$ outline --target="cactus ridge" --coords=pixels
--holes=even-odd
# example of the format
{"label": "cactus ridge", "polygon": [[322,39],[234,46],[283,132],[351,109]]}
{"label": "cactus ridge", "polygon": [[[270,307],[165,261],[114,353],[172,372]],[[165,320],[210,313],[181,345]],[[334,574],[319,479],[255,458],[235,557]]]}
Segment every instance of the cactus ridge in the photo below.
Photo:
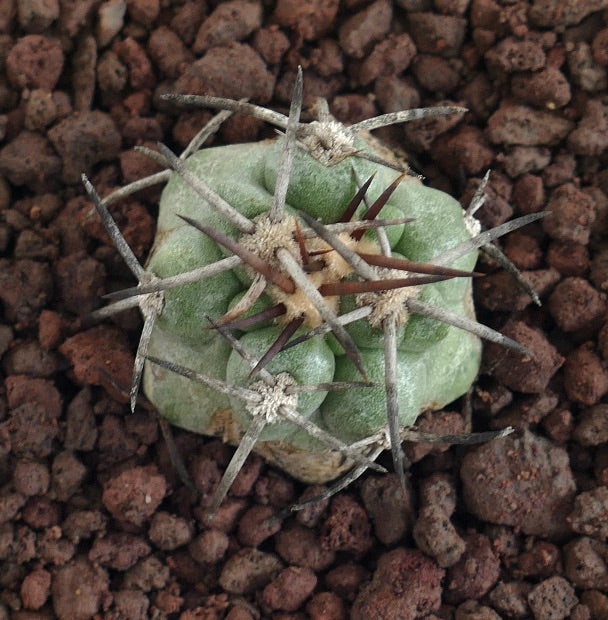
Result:
{"label": "cactus ridge", "polygon": [[[98,320],[130,307],[139,306],[145,321],[136,353],[129,402],[134,410],[145,360],[244,401],[252,419],[211,501],[208,515],[213,516],[265,427],[286,419],[353,462],[353,470],[329,492],[334,493],[370,468],[386,471],[373,461],[383,449],[391,449],[395,470],[405,488],[405,459],[401,445],[403,439],[429,441],[483,441],[498,434],[471,434],[454,437],[429,437],[400,425],[397,375],[398,329],[412,313],[427,316],[530,355],[520,344],[477,322],[419,299],[422,286],[448,279],[480,275],[448,266],[456,259],[489,244],[493,239],[545,215],[535,213],[482,233],[474,214],[482,204],[487,175],[464,216],[472,238],[453,246],[429,262],[418,262],[393,256],[386,229],[394,224],[408,225],[412,218],[380,219],[380,212],[408,171],[401,168],[402,173],[371,205],[366,193],[374,177],[357,181],[358,190],[336,224],[323,224],[305,212],[288,213],[285,207],[295,150],[303,149],[327,167],[351,157],[359,157],[394,168],[401,167],[362,150],[354,140],[358,132],[425,117],[463,112],[461,108],[447,107],[405,111],[376,117],[347,128],[329,117],[326,104],[317,107],[317,120],[301,124],[302,74],[299,70],[288,117],[248,103],[209,97],[173,96],[166,97],[181,104],[221,108],[221,112],[204,127],[179,157],[162,144],[158,150],[138,149],[167,169],[119,190],[102,200],[84,174],[83,184],[121,256],[137,280],[138,286],[108,296],[112,303],[91,315]],[[175,173],[241,235],[236,240],[217,229],[185,215],[179,217],[224,248],[231,254],[213,263],[164,279],[145,269],[132,252],[108,211],[108,205],[145,187],[166,181]],[[166,291],[229,271],[244,265],[250,276],[250,286],[238,303],[221,317],[209,317],[209,328],[220,333],[251,368],[250,376],[259,380],[242,388],[147,354],[153,327],[163,312]],[[264,216],[250,219],[229,204],[186,168],[185,161],[233,112],[254,115],[284,130],[271,209]],[[383,332],[387,425],[377,433],[349,446],[298,413],[298,394],[378,386],[369,380],[362,354],[345,325],[364,318]],[[331,332],[361,376],[361,380],[300,385],[287,373],[270,373],[266,367],[277,354],[321,334]],[[283,324],[282,330],[263,356],[255,359],[231,333],[270,320]],[[340,315],[338,299],[345,295],[355,295],[356,309]],[[273,300],[271,307],[251,312],[263,293]],[[379,241],[373,242],[363,233],[372,228]],[[352,220],[363,205],[363,216]]]}

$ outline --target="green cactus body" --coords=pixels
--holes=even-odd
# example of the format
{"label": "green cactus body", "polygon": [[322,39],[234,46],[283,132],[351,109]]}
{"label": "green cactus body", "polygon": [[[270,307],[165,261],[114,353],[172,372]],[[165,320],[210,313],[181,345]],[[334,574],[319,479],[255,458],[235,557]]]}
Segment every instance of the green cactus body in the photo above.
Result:
{"label": "green cactus body", "polygon": [[[248,385],[250,368],[218,333],[208,328],[207,316],[217,320],[238,300],[252,280],[252,272],[241,267],[200,282],[165,292],[165,305],[153,332],[149,353],[236,385]],[[398,330],[398,385],[400,425],[411,426],[423,410],[440,408],[466,392],[478,372],[481,346],[478,337],[421,315],[411,315]],[[383,332],[364,318],[348,326],[348,331],[359,348],[369,379],[379,385],[332,392],[300,393],[297,398],[298,411],[345,443],[356,442],[386,426],[386,400],[384,387]],[[213,210],[181,178],[174,176],[163,191],[160,206],[157,236],[147,269],[162,278],[215,262],[228,254],[209,238],[184,223],[177,215],[188,216],[223,232],[238,241],[243,234]],[[396,188],[380,215],[384,218],[413,217],[415,221],[386,228],[393,253],[423,263],[471,236],[465,225],[464,214],[457,200],[408,178]],[[265,142],[204,149],[187,159],[187,168],[250,220],[268,212],[272,205],[280,142]],[[148,397],[171,423],[198,433],[221,436],[235,443],[249,424],[250,414],[244,403],[152,364],[145,365],[144,388]],[[376,173],[367,195],[373,200],[398,176],[394,170],[356,157],[327,168],[300,149],[296,151],[287,196],[287,212],[303,211],[327,224],[338,221],[357,189],[352,168],[364,179]],[[333,479],[351,465],[345,457],[332,451],[289,422],[281,421],[265,427],[255,449],[267,458],[303,481],[318,483]],[[331,335],[318,336],[276,355],[267,368],[274,374],[286,372],[299,384],[361,380],[361,375]],[[419,287],[419,299],[469,318],[473,315],[470,278],[457,278]],[[254,357],[259,358],[275,340],[282,327],[271,322],[235,335]],[[450,267],[471,271],[476,262],[476,251],[456,260]],[[379,252],[374,231],[367,231],[359,244],[367,252]],[[256,303],[250,313],[278,302],[270,289]],[[358,306],[353,295],[336,300],[341,314]],[[298,333],[305,332],[312,323],[308,319]]]}

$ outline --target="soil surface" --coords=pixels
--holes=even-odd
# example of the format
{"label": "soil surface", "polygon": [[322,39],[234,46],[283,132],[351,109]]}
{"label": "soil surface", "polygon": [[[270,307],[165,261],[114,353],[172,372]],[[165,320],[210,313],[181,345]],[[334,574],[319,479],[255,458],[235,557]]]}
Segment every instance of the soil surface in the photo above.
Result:
{"label": "soil surface", "polygon": [[[182,620],[467,618],[608,619],[608,242],[608,0],[228,0],[2,0],[0,10],[0,620],[178,618]],[[499,245],[538,292],[544,304],[538,308],[493,261],[482,261],[476,296],[480,319],[532,349],[534,359],[488,345],[473,401],[473,430],[518,428],[509,438],[476,447],[408,445],[410,489],[404,503],[394,476],[369,475],[331,500],[281,521],[268,519],[293,501],[316,493],[251,457],[210,529],[205,523],[205,505],[233,451],[215,440],[175,430],[173,435],[196,487],[189,491],[175,471],[155,413],[142,397],[135,414],[128,413],[127,391],[141,320],[134,310],[99,324],[87,324],[86,315],[102,305],[101,294],[134,284],[84,195],[79,176],[85,170],[102,194],[156,170],[131,148],[163,141],[179,151],[212,114],[202,110],[178,111],[159,97],[165,92],[202,93],[252,101],[286,111],[298,64],[304,68],[306,105],[322,95],[337,118],[349,124],[380,113],[447,102],[468,107],[468,114],[419,122],[377,132],[385,141],[402,150],[427,181],[467,203],[488,167],[492,169],[488,202],[479,214],[484,226],[495,226],[514,216],[546,210],[553,215],[503,239]],[[152,188],[111,207],[136,256],[144,260],[153,239],[158,189]],[[237,117],[223,125],[214,144],[253,140],[273,134],[255,120]],[[459,402],[446,413],[424,416],[422,429],[443,432],[464,428]]]}

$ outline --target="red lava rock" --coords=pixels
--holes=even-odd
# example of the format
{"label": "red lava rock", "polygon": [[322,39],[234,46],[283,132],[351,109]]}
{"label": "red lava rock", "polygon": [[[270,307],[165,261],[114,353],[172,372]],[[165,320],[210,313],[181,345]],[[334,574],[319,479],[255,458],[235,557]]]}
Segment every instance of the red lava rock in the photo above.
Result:
{"label": "red lava rock", "polygon": [[543,184],[541,178],[537,176],[529,174],[524,174],[514,183],[512,199],[520,214],[525,214],[534,213],[540,211],[543,205],[545,200]]}
{"label": "red lava rock", "polygon": [[132,568],[127,571],[124,577],[124,587],[129,588],[136,588],[145,592],[148,592],[153,589],[158,590],[164,588],[169,581],[170,571],[169,567],[158,559],[153,555],[149,555],[141,560]]}
{"label": "red lava rock", "polygon": [[338,32],[339,43],[345,53],[350,56],[357,59],[363,58],[365,54],[374,42],[382,39],[388,34],[392,17],[392,4],[386,0],[377,0],[370,5],[344,21]]}
{"label": "red lava rock", "polygon": [[528,71],[536,71],[545,67],[546,56],[539,41],[530,40],[519,40],[513,37],[507,37],[499,42],[496,46],[489,50],[485,54],[485,59],[490,73],[501,72],[508,73]]}
{"label": "red lava rock", "polygon": [[53,576],[52,588],[53,608],[59,620],[88,620],[96,614],[109,603],[109,581],[107,573],[102,569],[90,563],[86,558],[78,557],[58,569]]}
{"label": "red lava rock", "polygon": [[149,27],[157,18],[160,10],[160,0],[127,0],[127,8],[130,15],[134,20]]}
{"label": "red lava rock", "polygon": [[274,555],[250,548],[244,548],[231,557],[224,565],[219,577],[219,585],[227,592],[238,595],[248,594],[262,589],[283,567],[279,559]]}
{"label": "red lava rock", "polygon": [[294,611],[298,609],[311,594],[317,583],[317,579],[314,573],[309,569],[301,567],[292,567],[290,566],[279,573],[264,589],[262,593],[262,600],[264,605],[273,610]]}
{"label": "red lava rock", "polygon": [[15,88],[21,89],[30,88],[41,88],[48,91],[52,91],[57,83],[63,67],[64,57],[59,40],[38,34],[31,34],[18,39],[11,49],[6,58],[6,73],[9,80]]}
{"label": "red lava rock", "polygon": [[608,546],[597,540],[587,537],[580,537],[568,543],[564,548],[564,574],[575,587],[587,590],[592,589],[606,590],[608,586],[608,568],[605,561],[608,551]]}
{"label": "red lava rock", "polygon": [[422,506],[435,506],[439,508],[449,517],[453,514],[456,508],[457,494],[454,481],[449,474],[441,472],[437,472],[423,479],[419,483],[419,490],[420,502]]}
{"label": "red lava rock", "polygon": [[133,366],[133,356],[123,334],[119,330],[105,326],[98,326],[69,338],[59,348],[60,352],[68,358],[74,367],[74,373],[78,381],[86,385],[103,385],[108,392],[122,401],[126,400],[126,395],[116,394],[115,384],[126,387],[130,385],[130,379]]}
{"label": "red lava rock", "polygon": [[585,279],[572,277],[560,282],[549,298],[549,309],[558,326],[565,332],[573,332],[584,330],[595,329],[601,322],[603,315],[606,310],[606,301],[603,295],[599,294]]}
{"label": "red lava rock", "polygon": [[534,435],[527,430],[519,437],[511,436],[485,444],[472,450],[464,457],[460,471],[465,501],[469,509],[482,520],[518,527],[525,533],[551,539],[564,536],[568,531],[566,515],[570,512],[575,490],[575,485],[568,463],[568,456],[564,449],[552,445],[548,440]]}
{"label": "red lava rock", "polygon": [[572,413],[567,410],[560,410],[558,411],[554,411],[547,415],[542,421],[543,426],[549,438],[558,443],[564,443],[570,440],[571,438],[574,426]]}
{"label": "red lava rock", "polygon": [[128,67],[130,85],[136,90],[150,88],[155,84],[155,79],[151,63],[144,49],[132,37],[128,37],[123,40],[115,42],[112,49],[123,63]]}
{"label": "red lava rock", "polygon": [[244,39],[255,30],[262,26],[262,5],[260,1],[242,0],[229,0],[218,5],[202,23],[196,36],[192,49],[197,54],[201,54],[214,46],[220,46],[232,41],[239,41]]}
{"label": "red lava rock", "polygon": [[[329,498],[324,498],[309,505],[300,510],[296,514],[296,521],[303,526],[311,528],[318,524],[329,504]],[[296,503],[301,504],[319,497],[327,491],[327,487],[323,485],[313,485],[306,488],[304,492],[299,496]]]}
{"label": "red lava rock", "polygon": [[15,491],[27,496],[44,495],[48,490],[50,483],[50,473],[45,463],[23,460],[19,460],[16,465],[13,474],[13,484]]}
{"label": "red lava rock", "polygon": [[138,562],[140,558],[147,556],[150,552],[151,548],[142,537],[125,532],[113,532],[103,537],[97,538],[93,544],[88,554],[89,560],[93,563],[120,571],[124,571],[132,567]]}
{"label": "red lava rock", "polygon": [[581,600],[591,611],[591,618],[601,618],[608,613],[608,597],[605,595],[595,590],[586,590],[581,595]]}
{"label": "red lava rock", "polygon": [[548,148],[536,146],[513,146],[508,149],[504,155],[501,153],[497,159],[501,163],[504,170],[509,177],[514,178],[531,171],[536,171],[544,169],[549,163],[551,159],[551,152]]}
{"label": "red lava rock", "polygon": [[568,518],[571,524],[572,530],[578,533],[605,541],[608,539],[608,489],[604,486],[599,486],[589,491],[583,492],[576,496],[574,504],[574,509]]}
{"label": "red lava rock", "polygon": [[57,355],[52,352],[46,351],[36,342],[20,342],[5,354],[3,366],[7,374],[26,374],[31,376],[44,377],[49,377],[58,372],[63,365]]}
{"label": "red lava rock", "polygon": [[294,500],[294,489],[292,481],[278,472],[270,471],[264,475],[260,476],[255,485],[255,491],[254,496],[256,501],[261,504],[273,506],[279,508],[284,508],[292,504]]}
{"label": "red lava rock", "polygon": [[568,137],[568,144],[571,150],[578,155],[599,156],[608,146],[608,109],[602,100],[594,100],[587,101],[584,114],[577,126]]}
{"label": "red lava rock", "polygon": [[574,44],[567,54],[568,66],[572,77],[572,81],[583,90],[592,93],[598,92],[605,89],[608,84],[607,75],[605,68],[595,63],[590,45],[585,42],[579,41]]}
{"label": "red lava rock", "polygon": [[347,615],[344,603],[338,596],[330,592],[321,592],[314,595],[308,603],[306,607],[306,611],[311,620],[346,620]]}
{"label": "red lava rock", "polygon": [[579,415],[577,424],[573,432],[573,439],[583,446],[594,446],[599,445],[608,441],[608,405],[600,404],[584,410]]}
{"label": "red lava rock", "polygon": [[338,0],[277,0],[273,20],[281,26],[295,30],[304,40],[313,40],[325,34],[333,25],[339,6]]}
{"label": "red lava rock", "polygon": [[459,127],[452,132],[440,136],[435,140],[431,151],[441,167],[448,175],[453,176],[464,172],[468,175],[478,174],[486,170],[492,163],[494,159],[494,153],[487,143],[481,130],[469,125]]}
{"label": "red lava rock", "polygon": [[106,271],[103,264],[82,252],[78,252],[61,258],[57,261],[55,269],[56,280],[59,288],[60,294],[66,310],[81,315],[86,315],[99,306],[101,296],[104,292],[105,285]]}
{"label": "red lava rock", "polygon": [[411,550],[400,547],[380,556],[377,568],[370,583],[361,590],[354,603],[351,612],[351,620],[365,620],[372,618],[414,620],[439,609],[441,604],[441,582],[445,572],[418,550]]}
{"label": "red lava rock", "polygon": [[511,389],[526,393],[540,393],[544,391],[549,381],[562,364],[564,360],[546,338],[542,332],[531,327],[520,321],[511,321],[504,326],[501,332],[532,351],[534,358],[491,342],[487,347],[484,360],[488,367],[492,369],[491,375]]}
{"label": "red lava rock", "polygon": [[364,481],[361,488],[361,496],[366,510],[372,518],[376,537],[384,544],[388,546],[395,544],[410,530],[414,521],[414,498],[412,488],[408,485],[406,492],[402,489],[398,478],[394,473],[383,477],[371,476]]}
{"label": "red lava rock", "polygon": [[408,81],[392,76],[384,78],[381,77],[376,80],[374,92],[379,106],[384,113],[399,111],[400,110],[418,107],[420,100],[420,96],[417,89]]}
{"label": "red lava rock", "polygon": [[50,139],[63,160],[63,179],[66,183],[71,184],[79,182],[83,171],[87,172],[98,162],[113,159],[118,155],[121,139],[119,134],[110,116],[102,112],[96,111],[87,111],[65,119],[53,127],[48,133]]}
{"label": "red lava rock", "polygon": [[415,42],[418,51],[422,53],[437,54],[444,57],[450,57],[457,56],[464,40],[466,24],[465,19],[449,15],[439,15],[428,12],[414,12],[408,14],[409,32]]}
{"label": "red lava rock", "polygon": [[242,516],[239,522],[237,537],[240,543],[245,546],[257,547],[265,540],[280,530],[282,522],[274,517],[274,509],[269,506],[254,505]]}
{"label": "red lava rock", "polygon": [[518,618],[522,618],[529,615],[529,608],[527,602],[528,593],[530,589],[530,585],[524,582],[513,581],[511,582],[500,582],[488,595],[488,599],[492,606],[504,616]]}
{"label": "red lava rock", "polygon": [[589,195],[579,190],[573,184],[565,184],[556,189],[552,194],[546,208],[551,214],[543,220],[543,226],[546,232],[554,239],[561,241],[570,241],[583,244],[588,244],[591,227],[594,223],[595,215],[593,200]]}
{"label": "red lava rock", "polygon": [[564,368],[564,389],[569,399],[588,407],[595,405],[608,391],[608,373],[597,355],[593,352],[591,343],[587,343],[568,354]]}
{"label": "red lava rock", "polygon": [[549,246],[546,259],[549,265],[560,272],[563,277],[574,276],[581,277],[589,268],[589,253],[586,246],[571,242],[560,242],[554,241]]}
{"label": "red lava rock", "polygon": [[466,548],[463,554],[457,562],[451,566],[447,573],[448,587],[446,598],[452,603],[458,603],[468,599],[479,599],[489,591],[498,580],[500,573],[500,561],[493,551],[489,539],[485,536],[474,532],[465,536]]}
{"label": "red lava rock", "polygon": [[[420,120],[409,122],[404,126],[404,131],[407,143],[411,148],[417,152],[423,152],[429,150],[434,140],[442,134],[448,131],[459,123],[462,118],[462,114],[452,114],[448,116],[430,117]],[[453,105],[453,102],[445,101],[439,105]]]}
{"label": "red lava rock", "polygon": [[153,516],[148,533],[149,540],[157,547],[165,551],[170,551],[187,544],[192,540],[193,534],[193,527],[189,522],[182,518],[164,511],[159,511]]}
{"label": "red lava rock", "polygon": [[510,103],[503,103],[498,109],[488,120],[487,134],[491,142],[496,144],[511,145],[554,145],[561,141],[569,134],[574,125],[569,121],[549,112],[537,110],[527,106]]}
{"label": "red lava rock", "polygon": [[562,0],[535,0],[529,11],[530,18],[534,24],[542,27],[549,26],[553,27],[558,26],[565,26],[577,24],[591,13],[608,7],[608,5],[605,0],[588,0],[582,3],[575,0],[568,0],[565,2]]}
{"label": "red lava rock", "polygon": [[149,601],[145,594],[141,591],[124,589],[125,590],[117,590],[113,591],[113,609],[119,617],[132,618],[144,618],[148,617]]}
{"label": "red lava rock", "polygon": [[321,543],[324,548],[334,551],[347,551],[359,555],[363,555],[369,551],[373,543],[370,533],[370,525],[366,514],[362,507],[351,497],[347,495],[333,497],[330,505],[329,514],[322,526],[322,536]]}
{"label": "red lava rock", "polygon": [[[576,161],[574,156],[569,153],[561,153],[553,157],[553,162],[543,170],[542,176],[545,187],[551,188],[570,183],[575,175]],[[586,221],[582,221],[578,224],[585,225]]]}
{"label": "red lava rock", "polygon": [[185,94],[202,94],[237,99],[246,97],[260,103],[265,103],[269,101],[272,95],[275,79],[273,75],[268,71],[260,56],[249,45],[234,42],[225,46],[212,48],[200,59],[191,64],[176,82],[174,88],[174,92]]}
{"label": "red lava rock", "polygon": [[410,36],[406,32],[398,35],[389,34],[386,38],[376,44],[371,53],[366,57],[358,71],[358,80],[360,84],[365,85],[369,84],[379,77],[383,77],[396,75],[404,71],[410,64],[416,53],[416,48]]}
{"label": "red lava rock", "polygon": [[361,564],[348,563],[346,564],[341,564],[328,572],[325,576],[325,583],[327,587],[341,597],[349,601],[354,600],[361,584],[368,579],[369,573]]}
{"label": "red lava rock", "polygon": [[57,437],[58,431],[57,421],[61,413],[61,398],[53,383],[49,381],[17,375],[7,377],[5,383],[10,419],[3,426],[3,432],[8,432],[11,449],[14,455],[18,457],[35,458],[45,458],[51,453],[53,440]]}
{"label": "red lava rock", "polygon": [[164,477],[158,474],[155,467],[134,467],[125,471],[107,482],[104,487],[102,500],[105,507],[116,519],[140,526],[153,515],[166,493],[166,483]]}
{"label": "red lava rock", "polygon": [[520,269],[525,270],[537,269],[541,265],[543,252],[542,252],[539,241],[535,237],[519,231],[515,231],[508,235],[504,243],[503,251],[508,258]]}
{"label": "red lava rock", "polygon": [[355,94],[340,96],[335,97],[332,102],[330,108],[331,113],[341,122],[347,125],[353,124],[372,117],[376,115],[377,111],[373,102],[367,97]]}
{"label": "red lava rock", "polygon": [[46,350],[54,349],[63,338],[65,326],[64,321],[60,315],[53,311],[44,310],[40,313],[38,325],[38,339],[42,348]]}
{"label": "red lava rock", "polygon": [[458,534],[449,517],[440,507],[433,505],[421,507],[418,517],[414,525],[412,534],[419,549],[435,559],[439,566],[445,568],[451,566],[457,562],[465,550],[465,542]]}
{"label": "red lava rock", "polygon": [[424,89],[445,95],[455,90],[459,84],[460,76],[457,70],[445,59],[438,56],[431,55],[419,54],[414,59],[412,63],[412,71],[417,81]]}
{"label": "red lava rock", "polygon": [[229,539],[226,533],[217,529],[208,529],[190,543],[188,548],[190,554],[194,560],[201,564],[217,564],[224,557],[229,545]]}
{"label": "red lava rock", "polygon": [[[430,411],[424,412],[417,420],[416,426],[418,431],[440,435],[464,433],[464,421],[462,417],[459,413],[441,410],[436,412]],[[417,462],[429,454],[439,454],[449,450],[449,444],[443,443],[415,442],[407,441],[404,444],[404,452],[407,458],[413,462]]]}
{"label": "red lava rock", "polygon": [[41,569],[35,569],[26,576],[22,582],[20,592],[23,605],[26,609],[35,610],[40,609],[45,603],[49,597],[51,586],[51,575],[47,570]]}
{"label": "red lava rock", "polygon": [[278,64],[281,60],[285,52],[289,49],[290,45],[289,40],[285,34],[274,24],[266,28],[260,28],[256,30],[253,36],[252,43],[253,48],[257,51],[268,64]]}
{"label": "red lava rock", "polygon": [[591,264],[590,279],[593,284],[599,289],[604,292],[608,291],[608,251],[603,250],[598,252],[594,257]]}
{"label": "red lava rock", "polygon": [[[571,100],[571,92],[570,85],[563,73],[557,67],[546,67],[542,71],[513,75],[511,86],[515,98],[523,103],[532,105],[542,109],[546,108],[551,110],[564,107]],[[569,135],[569,140],[573,139]]]}
{"label": "red lava rock", "polygon": [[299,524],[294,523],[286,526],[277,533],[275,540],[276,553],[288,564],[306,567],[318,572],[326,569],[335,561],[335,553],[331,550],[325,548],[316,533]]}
{"label": "red lava rock", "polygon": [[193,59],[193,55],[185,46],[182,41],[174,31],[165,26],[161,26],[153,30],[148,40],[147,45],[148,51],[152,59],[159,68],[164,76],[171,78],[177,78]]}
{"label": "red lava rock", "polygon": [[20,132],[17,137],[0,150],[0,171],[15,185],[25,185],[35,191],[40,191],[56,185],[56,176],[61,168],[61,161],[54,152],[49,141],[38,133],[25,130]]}
{"label": "red lava rock", "polygon": [[258,455],[253,454],[249,455],[235,479],[230,489],[230,495],[234,497],[245,497],[250,494],[264,466],[264,460]]}
{"label": "red lava rock", "polygon": [[75,510],[68,515],[62,525],[62,531],[66,538],[75,544],[79,544],[80,540],[90,538],[94,532],[103,532],[106,528],[107,522],[107,518],[101,511],[95,510]]}

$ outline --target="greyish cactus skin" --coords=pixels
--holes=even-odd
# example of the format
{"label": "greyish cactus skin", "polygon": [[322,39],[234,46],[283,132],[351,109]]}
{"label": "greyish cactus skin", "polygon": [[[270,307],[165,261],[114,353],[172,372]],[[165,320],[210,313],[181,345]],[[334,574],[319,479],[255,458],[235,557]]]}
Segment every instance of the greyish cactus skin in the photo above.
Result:
{"label": "greyish cactus skin", "polygon": [[[474,321],[470,278],[480,247],[505,264],[507,260],[489,242],[544,215],[534,213],[481,233],[473,214],[482,205],[487,174],[466,212],[455,199],[408,176],[407,168],[367,133],[375,128],[425,117],[463,112],[461,108],[440,107],[390,113],[346,127],[331,118],[323,101],[314,112],[318,120],[301,124],[302,72],[298,71],[289,117],[248,103],[210,97],[175,96],[177,103],[222,109],[198,134],[179,158],[161,143],[156,151],[141,146],[138,150],[167,168],[101,198],[84,174],[83,183],[119,253],[139,283],[134,287],[107,295],[115,301],[90,315],[97,320],[138,305],[145,320],[135,359],[130,395],[131,410],[135,408],[142,374],[145,393],[161,414],[174,425],[202,434],[219,437],[238,446],[208,506],[208,516],[212,519],[251,450],[305,483],[325,483],[349,472],[327,491],[328,496],[350,483],[368,468],[387,471],[373,461],[383,449],[390,449],[400,484],[406,486],[402,440],[476,442],[508,434],[511,430],[438,438],[411,431],[421,411],[443,407],[467,391],[478,373],[481,351],[480,336],[530,355],[520,344]],[[108,205],[143,188],[164,182],[155,241],[146,268],[139,263],[109,212]],[[283,137],[273,141],[198,149],[232,112],[253,115],[285,131]]]}
{"label": "greyish cactus skin", "polygon": [[[154,327],[148,354],[237,385],[246,385],[250,368],[218,332],[209,329],[208,316],[217,321],[251,282],[251,274],[241,267],[165,293],[164,307]],[[399,425],[410,428],[423,410],[441,408],[466,392],[478,373],[481,348],[478,336],[418,314],[412,314],[398,330],[398,379]],[[348,445],[371,435],[386,427],[383,332],[364,318],[346,327],[359,348],[369,379],[378,386],[298,395],[298,412]],[[146,268],[162,279],[211,263],[227,255],[215,242],[184,222],[182,215],[205,223],[238,240],[242,234],[195,193],[177,174],[167,184],[161,198],[156,239]],[[386,228],[393,254],[425,263],[470,237],[463,210],[456,200],[409,177],[400,183],[379,215],[383,219],[409,217],[415,221]],[[246,217],[253,219],[271,209],[281,140],[204,149],[187,158],[187,168]],[[154,364],[146,363],[143,386],[147,397],[172,424],[201,434],[218,435],[236,444],[251,420],[244,403]],[[359,158],[349,158],[333,166],[324,166],[302,150],[296,150],[287,195],[287,212],[303,211],[326,224],[337,222],[358,188],[352,168],[362,180],[376,174],[367,194],[372,202],[400,175],[393,169]],[[306,483],[321,483],[335,478],[353,465],[343,454],[331,450],[291,423],[282,421],[265,427],[254,449],[271,462]],[[267,368],[274,374],[286,372],[300,384],[361,380],[361,374],[330,335],[316,337],[277,354]],[[473,319],[470,278],[455,278],[418,287],[418,299]],[[270,321],[263,326],[235,334],[254,357],[259,358],[275,340],[281,328]],[[474,268],[478,254],[473,250],[448,266],[469,271]],[[375,231],[367,231],[359,245],[370,253],[380,253]],[[339,301],[341,314],[356,307],[355,297],[346,295]],[[256,303],[252,312],[277,302],[266,295]]]}

